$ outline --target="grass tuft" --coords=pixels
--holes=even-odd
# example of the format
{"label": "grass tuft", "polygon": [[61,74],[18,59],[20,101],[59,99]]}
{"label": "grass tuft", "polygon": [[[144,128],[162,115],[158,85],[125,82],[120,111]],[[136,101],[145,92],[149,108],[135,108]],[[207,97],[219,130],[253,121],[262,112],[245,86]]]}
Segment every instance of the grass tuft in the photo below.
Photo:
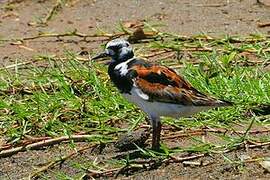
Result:
{"label": "grass tuft", "polygon": [[[203,92],[225,100],[231,101],[236,105],[232,107],[215,109],[201,113],[190,118],[182,118],[178,119],[164,118],[163,122],[164,126],[173,128],[173,132],[206,128],[209,132],[205,137],[199,136],[194,137],[187,135],[188,145],[181,146],[178,141],[176,148],[170,148],[170,142],[165,141],[161,148],[163,152],[156,152],[145,148],[137,147],[141,157],[159,159],[163,160],[178,153],[224,153],[235,149],[247,142],[270,142],[269,135],[255,135],[250,132],[269,128],[269,114],[254,114],[251,109],[270,103],[270,74],[268,70],[270,56],[269,49],[270,44],[268,39],[262,36],[253,36],[246,39],[228,36],[221,39],[214,39],[204,35],[189,38],[167,33],[158,33],[158,37],[153,41],[135,45],[137,52],[144,54],[155,52],[164,51],[165,56],[159,54],[158,59],[166,65],[182,67],[181,69],[175,68],[180,73],[198,89]],[[96,63],[79,61],[74,53],[67,51],[64,58],[58,58],[46,56],[37,57],[40,63],[23,66],[15,65],[10,68],[1,68],[0,73],[0,136],[5,142],[16,146],[29,137],[41,137],[45,136],[54,137],[65,135],[69,136],[75,134],[89,134],[94,136],[89,141],[99,144],[111,142],[121,134],[136,129],[143,122],[146,117],[140,110],[121,97],[114,86],[110,82],[104,65]],[[84,177],[86,173],[92,169],[96,172],[104,171],[110,167],[125,168],[130,167],[139,167],[136,161],[128,155],[120,159],[109,158],[103,161],[72,161],[70,166],[76,169],[78,173],[73,177]],[[73,179],[68,175],[61,172],[56,172],[55,177],[65,179]],[[156,56],[151,55],[149,60],[155,60]],[[213,130],[224,130],[220,133],[212,131]],[[168,132],[164,129],[164,137]],[[147,28],[152,29],[148,23]],[[75,144],[71,145],[76,148]]]}

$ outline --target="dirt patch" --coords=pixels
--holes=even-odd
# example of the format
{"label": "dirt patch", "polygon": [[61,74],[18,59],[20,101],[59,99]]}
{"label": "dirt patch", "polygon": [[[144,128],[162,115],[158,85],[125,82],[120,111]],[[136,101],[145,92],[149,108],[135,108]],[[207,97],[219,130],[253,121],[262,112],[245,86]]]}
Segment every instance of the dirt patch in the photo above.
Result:
{"label": "dirt patch", "polygon": [[[270,146],[246,149],[244,148],[225,153],[212,153],[206,154],[201,157],[196,158],[179,162],[174,162],[168,161],[161,163],[158,159],[145,157],[140,151],[133,150],[124,152],[117,149],[111,143],[104,146],[94,146],[58,164],[52,168],[49,168],[43,176],[52,179],[59,179],[61,173],[71,176],[80,174],[84,174],[84,178],[87,179],[93,176],[97,178],[116,177],[116,173],[119,179],[186,179],[248,179],[261,178],[266,179],[270,178],[270,173],[260,165],[260,158],[270,157]],[[0,159],[1,166],[0,173],[1,179],[18,179],[28,177],[31,173],[36,172],[38,168],[43,167],[47,164],[75,151],[74,147],[78,149],[87,145],[89,143],[77,143],[75,144],[61,144],[43,149],[39,150],[34,150],[19,153],[10,157]],[[132,167],[124,171],[120,172],[121,166],[111,173],[97,175],[98,170],[91,170],[96,166],[91,166],[91,162],[96,162],[98,166],[104,162],[111,162],[116,161],[128,157],[130,161],[146,162],[144,166]],[[166,144],[172,149],[180,144],[183,148],[190,145],[190,137],[185,137],[178,140],[166,140]],[[182,158],[199,155],[198,153],[177,153],[173,156]],[[107,165],[105,169],[115,169],[114,165]],[[205,136],[209,140],[213,138]]]}
{"label": "dirt patch", "polygon": [[[268,33],[270,27],[258,28],[258,23],[265,23],[269,22],[270,11],[268,6],[256,3],[256,1],[226,1],[220,0],[206,1],[202,0],[194,2],[173,0],[171,1],[156,1],[152,0],[142,1],[107,1],[103,0],[99,1],[71,1],[65,5],[48,21],[46,26],[36,24],[44,19],[55,5],[55,1],[26,1],[12,1],[15,3],[7,3],[10,1],[5,1],[1,3],[0,19],[0,26],[1,30],[0,35],[1,39],[12,39],[35,36],[42,32],[53,33],[62,33],[76,29],[80,32],[86,34],[92,34],[96,32],[100,29],[109,32],[113,32],[119,24],[120,21],[131,20],[145,20],[153,23],[163,25],[158,29],[168,32],[172,32],[183,35],[205,34],[217,36],[223,36],[227,34],[242,36],[257,33]],[[92,51],[99,48],[100,42],[90,42],[80,41],[80,38],[66,37],[68,38],[46,38],[42,39],[25,41],[23,44],[13,45],[9,42],[2,42],[0,49],[0,55],[3,64],[14,63],[14,59],[27,60],[36,55],[44,54],[49,55],[62,55],[67,50],[78,52],[82,50]]]}

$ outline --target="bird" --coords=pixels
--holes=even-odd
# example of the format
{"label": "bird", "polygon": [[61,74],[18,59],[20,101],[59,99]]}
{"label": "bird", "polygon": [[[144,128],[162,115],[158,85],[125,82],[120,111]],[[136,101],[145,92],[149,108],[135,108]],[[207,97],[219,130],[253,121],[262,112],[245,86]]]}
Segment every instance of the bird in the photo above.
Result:
{"label": "bird", "polygon": [[130,102],[138,106],[148,116],[152,129],[152,150],[160,150],[160,137],[162,125],[161,124],[161,117],[168,117],[177,118],[189,116],[202,111],[208,110],[212,108],[224,106],[230,106],[233,104],[228,101],[215,98],[202,93],[196,89],[187,81],[183,77],[179,75],[171,68],[161,65],[150,63],[143,59],[135,56],[130,43],[126,39],[118,38],[108,42],[105,47],[105,51],[97,55],[92,58],[93,61],[107,57],[111,59],[108,64],[108,75],[113,83],[124,97]]}

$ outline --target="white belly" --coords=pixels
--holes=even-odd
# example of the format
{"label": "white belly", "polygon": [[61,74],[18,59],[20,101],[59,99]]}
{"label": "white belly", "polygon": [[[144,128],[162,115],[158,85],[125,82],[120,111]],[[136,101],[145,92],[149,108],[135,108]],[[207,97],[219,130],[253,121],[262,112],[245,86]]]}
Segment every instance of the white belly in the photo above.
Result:
{"label": "white belly", "polygon": [[131,89],[131,94],[121,94],[130,101],[138,106],[146,113],[150,116],[158,117],[163,116],[173,117],[175,118],[189,116],[204,110],[210,109],[212,107],[206,106],[186,106],[178,104],[174,104],[159,102],[150,102],[144,99],[140,93],[139,95],[135,88]]}

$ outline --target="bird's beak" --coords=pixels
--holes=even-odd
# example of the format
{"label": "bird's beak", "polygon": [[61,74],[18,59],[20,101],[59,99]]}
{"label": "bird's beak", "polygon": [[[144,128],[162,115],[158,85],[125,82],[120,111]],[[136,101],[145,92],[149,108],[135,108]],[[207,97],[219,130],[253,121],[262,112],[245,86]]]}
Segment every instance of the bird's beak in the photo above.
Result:
{"label": "bird's beak", "polygon": [[100,59],[106,57],[108,57],[108,53],[106,51],[104,52],[103,52],[93,57],[91,60],[95,60]]}

